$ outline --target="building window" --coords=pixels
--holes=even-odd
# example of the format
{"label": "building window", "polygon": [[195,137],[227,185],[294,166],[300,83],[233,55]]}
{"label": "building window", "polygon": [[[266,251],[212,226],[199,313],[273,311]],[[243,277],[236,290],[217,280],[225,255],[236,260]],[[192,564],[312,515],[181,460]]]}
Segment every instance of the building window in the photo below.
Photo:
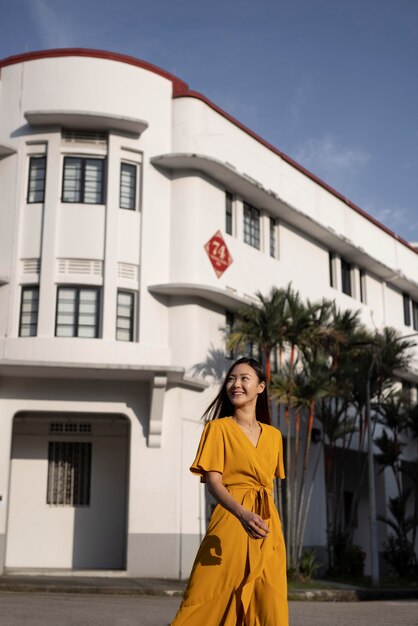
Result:
{"label": "building window", "polygon": [[418,331],[418,302],[414,301],[412,301],[412,321],[413,329],[417,331]]}
{"label": "building window", "polygon": [[366,274],[364,270],[360,270],[359,275],[360,297],[360,301],[363,303],[367,303],[366,284]]}
{"label": "building window", "polygon": [[352,267],[349,263],[342,259],[341,260],[341,268],[342,290],[344,294],[351,296],[352,294],[351,275]]}
{"label": "building window", "polygon": [[403,293],[403,301],[404,321],[404,325],[407,326],[411,326],[411,302],[409,294]]}
{"label": "building window", "polygon": [[104,198],[104,170],[105,160],[100,158],[64,157],[64,164],[62,202],[72,203],[103,204]]}
{"label": "building window", "polygon": [[225,329],[226,349],[225,358],[233,360],[235,356],[234,350],[228,346],[228,340],[233,331],[234,321],[234,314],[229,311],[225,311]]}
{"label": "building window", "polygon": [[27,203],[44,203],[46,173],[46,156],[40,156],[38,157],[30,157],[29,168]]}
{"label": "building window", "polygon": [[133,341],[134,337],[134,293],[125,291],[117,291],[117,311],[116,334],[116,339],[123,341]]}
{"label": "building window", "polygon": [[56,337],[70,337],[97,338],[99,335],[99,312],[100,292],[99,288],[85,287],[59,287],[58,290],[56,323]]}
{"label": "building window", "polygon": [[229,192],[225,192],[225,227],[226,233],[232,235],[233,233],[233,195]]}
{"label": "building window", "polygon": [[91,468],[92,444],[87,442],[50,441],[48,448],[47,504],[58,506],[88,506],[90,502]]}
{"label": "building window", "polygon": [[134,164],[122,162],[121,164],[120,177],[120,208],[126,209],[135,210],[136,206],[137,173],[137,166]]}
{"label": "building window", "polygon": [[276,248],[277,250],[276,241],[276,220],[270,216],[269,221],[269,225],[270,247],[270,256],[272,257],[276,257],[277,253]]}
{"label": "building window", "polygon": [[271,373],[277,373],[278,371],[278,352],[277,348],[273,348],[273,349],[270,354],[269,358],[270,362]]}
{"label": "building window", "polygon": [[39,286],[22,287],[21,306],[20,315],[19,336],[24,337],[37,336],[38,311],[39,301]]}
{"label": "building window", "polygon": [[331,287],[335,287],[334,270],[334,254],[331,252],[329,252],[329,283]]}
{"label": "building window", "polygon": [[244,242],[260,250],[260,211],[256,208],[250,205],[245,203],[244,206]]}

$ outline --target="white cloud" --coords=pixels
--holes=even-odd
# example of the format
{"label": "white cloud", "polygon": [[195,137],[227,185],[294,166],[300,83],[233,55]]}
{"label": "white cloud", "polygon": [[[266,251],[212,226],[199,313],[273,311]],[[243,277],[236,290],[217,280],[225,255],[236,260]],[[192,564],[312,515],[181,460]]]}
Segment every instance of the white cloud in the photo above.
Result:
{"label": "white cloud", "polygon": [[[28,4],[40,38],[44,46],[48,48],[57,47],[70,47],[74,42],[74,32],[68,15],[64,15],[62,9],[62,4],[56,5],[52,1],[44,0],[30,0]],[[61,12],[58,10],[61,6]]]}
{"label": "white cloud", "polygon": [[364,210],[380,222],[396,233],[403,232],[406,239],[417,239],[417,225],[415,219],[411,219],[412,211],[398,206],[388,207],[376,206],[376,203],[372,203],[364,205]]}
{"label": "white cloud", "polygon": [[318,139],[309,139],[295,151],[295,160],[309,169],[310,167],[321,175],[326,177],[354,170],[368,162],[371,157],[361,149],[355,149],[338,145],[337,141],[332,135],[328,134],[323,137]]}
{"label": "white cloud", "polygon": [[300,81],[293,93],[289,105],[289,111],[291,119],[294,123],[299,123],[301,119],[303,111],[306,109],[309,100],[310,84],[306,78]]}

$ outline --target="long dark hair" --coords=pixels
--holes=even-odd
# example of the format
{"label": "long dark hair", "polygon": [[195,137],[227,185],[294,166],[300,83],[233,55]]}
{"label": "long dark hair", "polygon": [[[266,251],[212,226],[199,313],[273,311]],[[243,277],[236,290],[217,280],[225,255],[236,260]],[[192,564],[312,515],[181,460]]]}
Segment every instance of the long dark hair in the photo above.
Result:
{"label": "long dark hair", "polygon": [[232,371],[237,365],[244,364],[248,364],[255,372],[260,383],[265,382],[265,388],[258,396],[256,404],[256,419],[260,422],[267,424],[271,424],[271,420],[270,409],[267,390],[267,378],[260,364],[255,359],[247,357],[242,357],[232,364],[227,373],[221,388],[218,394],[205,411],[202,417],[206,422],[216,419],[234,415],[235,410],[234,406],[229,400],[226,389],[227,383]]}

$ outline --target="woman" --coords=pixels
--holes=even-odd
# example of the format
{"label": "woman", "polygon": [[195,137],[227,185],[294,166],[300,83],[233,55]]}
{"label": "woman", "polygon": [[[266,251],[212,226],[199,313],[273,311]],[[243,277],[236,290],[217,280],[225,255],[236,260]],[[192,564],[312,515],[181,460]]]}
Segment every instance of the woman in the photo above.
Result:
{"label": "woman", "polygon": [[207,421],[191,471],[198,474],[218,503],[212,515],[206,534],[198,551],[184,598],[172,626],[288,626],[287,593],[285,550],[281,525],[272,494],[274,476],[284,477],[281,433],[271,426],[265,374],[254,359],[244,357],[235,362],[228,372],[218,395],[203,415]]}

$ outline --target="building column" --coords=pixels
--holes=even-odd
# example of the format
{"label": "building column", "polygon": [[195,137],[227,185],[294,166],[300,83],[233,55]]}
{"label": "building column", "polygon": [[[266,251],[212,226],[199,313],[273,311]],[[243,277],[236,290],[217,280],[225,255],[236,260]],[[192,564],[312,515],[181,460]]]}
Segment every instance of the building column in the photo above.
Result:
{"label": "building column", "polygon": [[260,247],[261,251],[270,256],[270,219],[268,214],[264,210],[261,214],[261,228]]}
{"label": "building column", "polygon": [[0,404],[0,420],[1,426],[0,449],[0,575],[3,573],[5,564],[7,515],[8,511],[10,478],[11,456],[13,421],[14,412],[10,404],[6,401],[2,400]]}
{"label": "building column", "polygon": [[39,303],[37,337],[53,337],[55,332],[56,296],[55,276],[56,272],[56,240],[61,198],[61,190],[60,186],[62,162],[61,155],[61,133],[56,133],[48,140],[47,157],[47,168],[45,192],[42,237],[40,278],[39,285]]}
{"label": "building column", "polygon": [[107,174],[106,205],[105,232],[104,261],[102,305],[103,318],[102,316],[102,338],[111,341],[115,340],[116,328],[117,274],[118,242],[118,220],[120,165],[120,145],[119,138],[110,132],[108,139]]}
{"label": "building column", "polygon": [[358,267],[359,266],[353,265],[352,268],[351,276],[352,284],[352,297],[358,300],[358,301],[362,301],[361,300],[360,271]]}
{"label": "building column", "polygon": [[332,258],[333,285],[336,290],[340,292],[342,291],[342,286],[341,263],[341,257],[335,254],[334,254]]}
{"label": "building column", "polygon": [[243,201],[239,198],[236,198],[234,203],[235,207],[234,216],[235,216],[233,232],[235,236],[239,241],[243,241],[244,215]]}

